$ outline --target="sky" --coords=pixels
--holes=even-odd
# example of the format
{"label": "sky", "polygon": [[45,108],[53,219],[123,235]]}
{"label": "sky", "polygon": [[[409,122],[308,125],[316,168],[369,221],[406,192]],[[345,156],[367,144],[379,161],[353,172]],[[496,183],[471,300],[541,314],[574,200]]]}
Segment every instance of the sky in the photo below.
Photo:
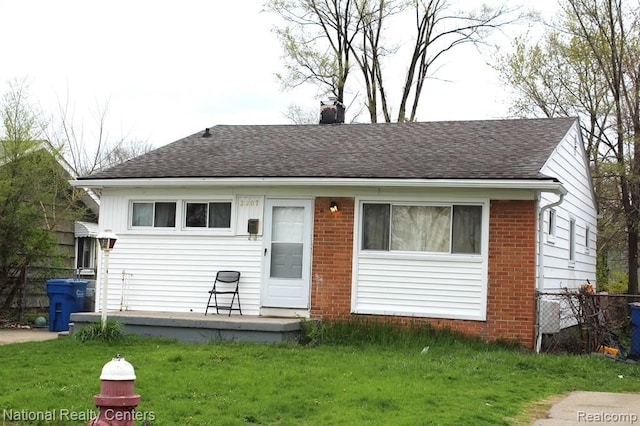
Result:
{"label": "sky", "polygon": [[[97,136],[96,117],[106,108],[107,139],[125,138],[147,142],[156,148],[218,124],[289,124],[285,114],[289,105],[296,104],[307,110],[318,109],[322,97],[314,87],[284,90],[274,76],[282,70],[282,50],[272,30],[277,18],[261,11],[264,0],[134,0],[93,1],[89,0],[0,0],[0,38],[1,42],[0,89],[5,92],[8,80],[27,80],[31,102],[47,113],[56,113],[59,104],[66,104],[73,113],[74,126],[83,128],[87,140]],[[485,64],[487,59],[469,46],[447,57],[438,72],[439,79],[431,80],[426,87],[419,116],[420,121],[505,118],[508,113],[508,93],[500,86],[496,73]],[[539,0],[535,3],[547,14],[552,13],[556,0]]]}

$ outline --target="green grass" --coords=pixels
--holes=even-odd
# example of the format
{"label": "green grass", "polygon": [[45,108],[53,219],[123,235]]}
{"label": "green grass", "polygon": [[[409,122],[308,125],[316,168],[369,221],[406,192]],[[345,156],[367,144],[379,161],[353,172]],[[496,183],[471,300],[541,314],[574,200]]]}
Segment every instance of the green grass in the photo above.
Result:
{"label": "green grass", "polygon": [[[489,345],[447,333],[435,333],[431,330],[409,336],[385,326],[367,333],[362,329],[342,325],[316,329],[321,338],[312,346],[243,344],[233,343],[185,344],[167,340],[128,337],[118,344],[94,341],[85,343],[70,339],[0,346],[0,410],[59,413],[63,410],[80,413],[95,409],[91,398],[99,392],[101,367],[119,352],[134,365],[137,376],[136,391],[143,397],[138,409],[141,415],[153,416],[150,425],[328,425],[361,424],[386,425],[513,424],[531,404],[544,398],[574,390],[640,392],[640,365],[623,363],[596,356],[535,355],[506,345]],[[87,424],[88,419],[73,422],[58,420],[32,423],[47,425]],[[2,425],[27,424],[7,422]]]}

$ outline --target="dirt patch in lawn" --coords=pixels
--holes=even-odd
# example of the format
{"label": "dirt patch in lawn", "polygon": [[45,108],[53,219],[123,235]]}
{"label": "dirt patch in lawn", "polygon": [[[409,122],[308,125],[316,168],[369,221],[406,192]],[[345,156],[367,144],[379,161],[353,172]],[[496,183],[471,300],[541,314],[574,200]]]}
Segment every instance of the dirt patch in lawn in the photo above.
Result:
{"label": "dirt patch in lawn", "polygon": [[558,395],[554,395],[539,401],[534,402],[524,408],[523,412],[516,417],[507,419],[508,421],[517,426],[528,426],[533,424],[537,420],[546,418],[552,406],[568,396],[568,393]]}

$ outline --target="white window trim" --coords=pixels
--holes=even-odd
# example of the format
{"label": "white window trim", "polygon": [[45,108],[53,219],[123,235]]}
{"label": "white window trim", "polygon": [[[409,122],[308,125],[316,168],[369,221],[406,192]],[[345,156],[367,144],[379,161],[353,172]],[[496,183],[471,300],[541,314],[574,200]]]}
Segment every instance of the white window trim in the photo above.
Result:
{"label": "white window trim", "polygon": [[570,268],[574,268],[576,263],[577,245],[577,222],[575,217],[570,216],[568,224],[568,236],[567,240],[568,244],[568,264]]}
{"label": "white window trim", "polygon": [[[395,315],[423,317],[485,321],[487,313],[489,233],[490,223],[490,199],[477,197],[434,197],[414,196],[399,197],[387,196],[383,197],[368,196],[355,198],[352,268],[352,286],[351,313]],[[481,264],[482,286],[478,295],[480,303],[480,311],[475,315],[465,315],[453,312],[444,314],[433,312],[427,314],[404,311],[400,312],[387,312],[383,306],[378,309],[364,308],[359,304],[359,269],[361,259],[377,259],[383,262],[387,259],[416,260],[442,262],[451,262],[452,266],[459,262],[474,263]],[[479,205],[483,206],[481,252],[477,255],[410,252],[361,250],[362,223],[362,203],[403,203],[432,205],[437,204]]]}
{"label": "white window trim", "polygon": [[558,217],[556,209],[551,208],[548,210],[547,221],[545,230],[546,238],[546,242],[550,244],[556,244],[557,221]]}
{"label": "white window trim", "polygon": [[[236,220],[237,208],[236,197],[227,195],[222,196],[189,198],[178,198],[164,199],[160,197],[140,198],[133,198],[128,200],[127,223],[127,230],[132,233],[149,234],[159,234],[166,233],[170,234],[181,233],[187,235],[213,235],[230,236],[235,235]],[[229,228],[185,227],[186,203],[198,203],[221,202],[231,202],[231,219]],[[176,203],[176,223],[174,227],[132,226],[133,214],[133,204],[136,203]]]}
{"label": "white window trim", "polygon": [[[433,259],[438,258],[455,259],[480,259],[484,258],[488,255],[489,235],[489,211],[490,205],[488,199],[452,198],[437,198],[431,199],[417,198],[409,198],[383,197],[369,198],[362,197],[355,200],[355,209],[354,256],[367,257],[392,256],[411,258],[428,258]],[[412,251],[390,250],[364,250],[361,248],[362,226],[362,206],[367,203],[388,204],[419,206],[443,206],[453,208],[454,205],[467,205],[482,206],[481,250],[479,254],[443,252],[428,252]]]}
{"label": "white window trim", "polygon": [[[232,197],[212,197],[214,198],[183,199],[181,204],[180,221],[180,230],[188,234],[226,235],[234,235],[234,231],[236,224],[236,200]],[[223,203],[227,202],[231,204],[230,220],[230,224],[229,228],[193,227],[186,227],[186,219],[187,203]]]}
{"label": "white window trim", "polygon": [[[75,267],[79,275],[94,275],[96,271],[96,252],[98,245],[98,243],[96,239],[92,237],[76,237],[75,240]],[[80,258],[78,251],[79,251],[79,243],[81,238],[90,240],[91,242],[90,252],[89,265],[85,265],[81,268],[77,266]]]}
{"label": "white window trim", "polygon": [[[138,231],[142,230],[155,231],[174,231],[179,228],[178,222],[182,215],[179,200],[171,199],[152,198],[150,199],[133,199],[129,200],[127,216],[128,215],[127,221],[129,230]],[[133,226],[133,203],[154,203],[154,213],[155,211],[155,203],[176,203],[175,223],[173,227],[157,227],[152,225],[150,226]]]}
{"label": "white window trim", "polygon": [[589,225],[585,225],[584,245],[585,245],[584,249],[584,253],[586,254],[590,254],[591,250],[591,242],[590,240],[591,228]]}

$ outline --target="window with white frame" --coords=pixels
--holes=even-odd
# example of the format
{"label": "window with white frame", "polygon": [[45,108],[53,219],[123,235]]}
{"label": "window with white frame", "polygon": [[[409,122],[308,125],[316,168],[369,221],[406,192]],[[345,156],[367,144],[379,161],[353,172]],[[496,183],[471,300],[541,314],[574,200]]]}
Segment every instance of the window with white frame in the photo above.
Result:
{"label": "window with white frame", "polygon": [[82,237],[77,239],[77,257],[76,268],[81,270],[86,269],[93,269],[94,265],[95,239],[90,237]]}
{"label": "window with white frame", "polygon": [[547,234],[551,237],[555,237],[556,231],[556,210],[552,208],[553,209],[549,209],[548,221]]}
{"label": "window with white frame", "polygon": [[464,254],[480,254],[481,250],[482,228],[482,205],[416,205],[404,203],[362,203],[361,250],[422,252]]}
{"label": "window with white frame", "polygon": [[131,227],[137,227],[174,228],[175,227],[176,213],[176,202],[160,202],[146,201],[144,202],[133,202],[131,205]]}
{"label": "window with white frame", "polygon": [[585,231],[585,239],[584,241],[585,249],[587,252],[590,248],[590,227],[588,226],[586,226]]}
{"label": "window with white frame", "polygon": [[231,226],[231,213],[232,203],[228,201],[214,202],[185,202],[185,215],[184,226],[187,228],[200,228],[229,229]]}
{"label": "window with white frame", "polygon": [[569,261],[571,262],[575,262],[576,230],[576,222],[574,218],[571,218],[569,224]]}

